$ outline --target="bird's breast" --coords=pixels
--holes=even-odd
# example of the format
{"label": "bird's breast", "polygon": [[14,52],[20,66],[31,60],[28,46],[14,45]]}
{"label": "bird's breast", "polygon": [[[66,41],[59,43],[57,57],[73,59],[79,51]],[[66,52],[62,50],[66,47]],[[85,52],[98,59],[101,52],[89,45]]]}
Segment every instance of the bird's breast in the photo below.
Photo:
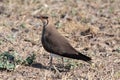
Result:
{"label": "bird's breast", "polygon": [[49,43],[48,43],[45,35],[42,35],[42,37],[41,41],[43,46],[46,51],[50,52],[50,50],[51,48]]}

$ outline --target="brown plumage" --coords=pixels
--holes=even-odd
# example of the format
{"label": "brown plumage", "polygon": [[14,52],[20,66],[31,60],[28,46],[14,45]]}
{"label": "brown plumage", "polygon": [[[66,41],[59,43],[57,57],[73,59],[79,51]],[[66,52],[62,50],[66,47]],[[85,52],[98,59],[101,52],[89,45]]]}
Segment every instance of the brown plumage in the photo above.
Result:
{"label": "brown plumage", "polygon": [[87,56],[82,54],[73,48],[65,38],[56,30],[55,26],[51,23],[49,23],[49,18],[46,16],[34,16],[41,19],[43,23],[43,28],[41,42],[42,40],[42,44],[45,50],[51,53],[56,54],[61,56],[70,58],[74,59],[81,60],[88,62],[91,61],[91,58]]}

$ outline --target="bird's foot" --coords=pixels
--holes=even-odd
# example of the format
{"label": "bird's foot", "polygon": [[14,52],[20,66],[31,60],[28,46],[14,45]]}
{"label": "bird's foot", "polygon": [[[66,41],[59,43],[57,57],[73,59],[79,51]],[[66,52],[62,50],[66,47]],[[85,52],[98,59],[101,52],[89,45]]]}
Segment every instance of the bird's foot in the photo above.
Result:
{"label": "bird's foot", "polygon": [[49,66],[48,67],[49,70],[53,70],[53,68],[52,64],[48,63]]}
{"label": "bird's foot", "polygon": [[58,71],[57,66],[56,68],[54,64],[53,67],[53,69],[59,74],[60,74],[59,69]]}
{"label": "bird's foot", "polygon": [[50,65],[49,68],[49,70],[54,71],[58,73],[60,73],[56,66],[54,65]]}

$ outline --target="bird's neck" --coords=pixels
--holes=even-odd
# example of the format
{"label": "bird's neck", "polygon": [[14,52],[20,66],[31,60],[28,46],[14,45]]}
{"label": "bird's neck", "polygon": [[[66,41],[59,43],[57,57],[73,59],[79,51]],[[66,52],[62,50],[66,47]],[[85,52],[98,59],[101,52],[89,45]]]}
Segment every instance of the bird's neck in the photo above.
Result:
{"label": "bird's neck", "polygon": [[45,30],[46,26],[43,26],[42,33],[43,36],[44,34],[46,30],[46,28]]}
{"label": "bird's neck", "polygon": [[49,21],[47,25],[43,25],[42,34],[43,35],[47,34],[46,33],[47,31],[47,33],[55,28],[53,24],[52,19],[47,20]]}

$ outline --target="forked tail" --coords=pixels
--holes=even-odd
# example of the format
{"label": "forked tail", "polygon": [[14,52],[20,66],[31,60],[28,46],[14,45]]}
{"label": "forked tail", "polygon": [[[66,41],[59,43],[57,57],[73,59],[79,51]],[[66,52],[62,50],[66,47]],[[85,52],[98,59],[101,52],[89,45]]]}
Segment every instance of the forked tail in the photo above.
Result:
{"label": "forked tail", "polygon": [[82,54],[79,52],[77,53],[79,54],[77,58],[77,59],[82,60],[88,62],[90,62],[92,60],[91,57],[85,56],[87,55]]}

